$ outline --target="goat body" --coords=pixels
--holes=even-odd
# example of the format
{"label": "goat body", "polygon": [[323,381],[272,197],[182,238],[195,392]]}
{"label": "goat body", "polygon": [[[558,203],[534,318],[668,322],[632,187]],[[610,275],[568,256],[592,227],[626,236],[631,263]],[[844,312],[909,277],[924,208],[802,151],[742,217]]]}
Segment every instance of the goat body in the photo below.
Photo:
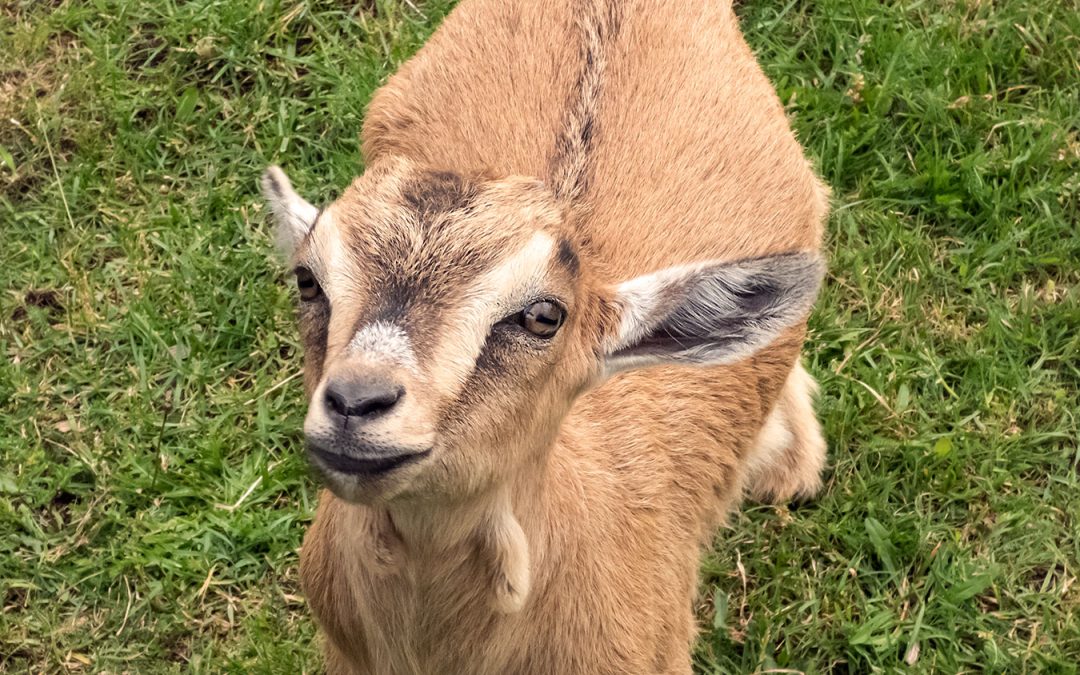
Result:
{"label": "goat body", "polygon": [[[689,673],[699,552],[743,495],[781,501],[818,490],[825,446],[810,402],[816,385],[798,363],[806,315],[820,279],[819,249],[828,198],[794,138],[777,97],[745,43],[729,2],[686,0],[462,0],[422,50],[376,93],[366,117],[362,141],[368,172],[322,215],[294,195],[283,174],[269,172],[264,186],[290,249],[309,268],[330,301],[301,308],[312,407],[328,397],[326,380],[345,370],[370,372],[372,363],[386,363],[402,404],[420,406],[377,435],[419,450],[404,457],[419,467],[388,489],[333,473],[302,549],[302,581],[310,605],[326,635],[325,653],[330,673]],[[490,343],[504,323],[442,319],[444,311],[512,283],[544,287],[539,311],[566,304],[565,326],[548,344],[510,332],[506,344],[530,366]],[[370,469],[381,455],[348,449],[336,465]],[[364,311],[338,320],[353,304],[373,308],[389,296],[400,299],[397,312]],[[482,282],[460,290],[473,265]],[[469,356],[453,350],[472,339],[478,345]],[[409,286],[388,269],[425,280]],[[416,341],[434,332],[442,336],[428,348]],[[521,250],[512,261],[486,255]],[[363,356],[380,343],[385,359]],[[737,304],[736,318],[714,319]],[[515,215],[495,218],[510,203]]]}

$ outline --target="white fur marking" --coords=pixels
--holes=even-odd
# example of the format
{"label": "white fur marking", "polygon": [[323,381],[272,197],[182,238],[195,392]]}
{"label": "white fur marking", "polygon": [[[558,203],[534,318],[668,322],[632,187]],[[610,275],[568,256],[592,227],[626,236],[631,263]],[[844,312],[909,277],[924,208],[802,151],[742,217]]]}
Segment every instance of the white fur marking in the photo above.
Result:
{"label": "white fur marking", "polygon": [[355,333],[346,349],[348,355],[361,356],[410,369],[415,371],[417,366],[415,354],[408,335],[397,325],[379,321],[367,325]]}
{"label": "white fur marking", "polygon": [[347,291],[352,283],[349,264],[346,258],[346,250],[332,204],[321,212],[318,222],[318,227],[312,234],[309,245],[310,255],[306,257],[308,261],[322,285],[322,290],[333,302],[339,294]]}
{"label": "white fur marking", "polygon": [[487,338],[491,325],[516,308],[516,304],[527,300],[529,295],[538,292],[542,287],[543,277],[555,248],[555,241],[545,232],[536,232],[525,245],[479,279],[462,297],[468,299],[445,324],[447,328],[432,363],[438,364],[433,373],[440,391],[449,396],[456,395],[473,369]]}

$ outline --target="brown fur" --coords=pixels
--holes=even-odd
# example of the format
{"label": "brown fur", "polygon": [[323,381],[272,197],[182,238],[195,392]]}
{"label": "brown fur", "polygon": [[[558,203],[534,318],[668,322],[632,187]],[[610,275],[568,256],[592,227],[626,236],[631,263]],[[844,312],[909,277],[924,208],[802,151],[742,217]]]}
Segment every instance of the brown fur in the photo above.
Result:
{"label": "brown fur", "polygon": [[[415,288],[400,289],[399,319],[416,323],[417,375],[402,374],[420,418],[436,420],[437,435],[457,444],[391,490],[346,501],[325,490],[303,548],[302,576],[309,603],[326,634],[327,669],[334,673],[689,673],[699,549],[745,493],[782,500],[816,491],[825,450],[810,402],[814,383],[796,364],[804,329],[795,325],[763,351],[731,365],[705,368],[659,367],[623,373],[582,394],[597,379],[596,352],[617,321],[607,289],[619,282],[672,265],[819,248],[828,197],[793,138],[779,102],[739,33],[730,3],[682,0],[532,0],[464,0],[420,52],[376,94],[362,136],[369,169],[327,212],[341,240],[328,244],[318,225],[296,259],[324,260],[343,245],[348,257],[333,270],[336,297],[349,297],[328,317],[312,306],[304,310],[309,395],[327,371],[345,364],[350,334],[379,310],[398,278],[425,279]],[[512,341],[503,352],[482,351],[468,377],[439,376],[452,370],[447,344],[468,340],[456,316],[459,293],[538,232],[549,233],[561,252],[547,273],[548,283],[571,304],[566,325],[546,352]]]}

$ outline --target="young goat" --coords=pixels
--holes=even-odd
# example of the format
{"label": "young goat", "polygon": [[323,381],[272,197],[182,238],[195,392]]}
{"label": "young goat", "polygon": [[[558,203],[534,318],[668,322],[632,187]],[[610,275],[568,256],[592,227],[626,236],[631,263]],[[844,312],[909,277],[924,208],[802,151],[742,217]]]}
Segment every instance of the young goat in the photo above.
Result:
{"label": "young goat", "polygon": [[309,457],[328,485],[302,551],[302,579],[310,605],[326,635],[325,658],[330,673],[689,673],[699,550],[743,495],[784,501],[818,490],[825,446],[811,405],[815,383],[797,363],[806,320],[823,272],[818,250],[828,199],[790,131],[782,107],[742,39],[729,2],[694,0],[463,0],[425,47],[375,95],[362,135],[367,169],[337,200],[321,211],[299,198],[279,168],[268,169],[262,186],[298,280],[309,412],[304,426]]}

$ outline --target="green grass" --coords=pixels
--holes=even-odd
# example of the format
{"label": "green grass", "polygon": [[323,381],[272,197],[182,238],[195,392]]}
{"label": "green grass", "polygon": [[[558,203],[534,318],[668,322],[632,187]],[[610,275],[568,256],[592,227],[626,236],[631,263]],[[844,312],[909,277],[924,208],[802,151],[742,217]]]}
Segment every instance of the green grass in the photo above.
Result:
{"label": "green grass", "polygon": [[[362,108],[377,84],[423,42],[447,7],[392,2],[0,0],[0,671],[317,671],[315,633],[297,586],[297,552],[316,494],[297,446],[303,411],[290,293],[276,265],[254,184],[266,162],[283,162],[312,198],[327,200],[356,173]],[[1076,672],[1080,658],[1080,86],[1080,4],[1075,0],[749,0],[740,8],[746,32],[836,199],[828,235],[832,274],[813,320],[806,361],[822,383],[821,411],[830,441],[832,465],[823,497],[800,509],[749,506],[722,534],[704,564],[698,672]]]}

